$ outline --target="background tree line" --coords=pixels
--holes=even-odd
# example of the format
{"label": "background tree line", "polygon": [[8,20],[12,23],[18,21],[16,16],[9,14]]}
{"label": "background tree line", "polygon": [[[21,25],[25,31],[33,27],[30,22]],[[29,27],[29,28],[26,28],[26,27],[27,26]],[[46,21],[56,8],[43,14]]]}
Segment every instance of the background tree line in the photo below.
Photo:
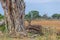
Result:
{"label": "background tree line", "polygon": [[39,11],[33,10],[29,12],[30,13],[25,14],[25,19],[60,19],[60,14],[56,13],[55,13],[51,16],[50,17],[46,14],[45,13],[42,17],[39,13]]}
{"label": "background tree line", "polygon": [[[60,14],[56,13],[55,13],[51,16],[50,17],[46,14],[45,13],[42,17],[39,13],[39,11],[33,10],[31,11],[29,11],[26,15],[25,13],[25,18],[26,20],[30,20],[33,19],[31,20],[38,19],[60,19]],[[0,20],[3,19],[4,19],[4,14],[3,16],[0,12]]]}

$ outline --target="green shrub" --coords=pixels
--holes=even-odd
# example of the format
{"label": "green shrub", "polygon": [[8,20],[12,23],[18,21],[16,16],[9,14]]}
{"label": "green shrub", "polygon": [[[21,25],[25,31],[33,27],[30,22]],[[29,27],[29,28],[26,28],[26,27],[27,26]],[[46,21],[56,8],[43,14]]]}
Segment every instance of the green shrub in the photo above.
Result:
{"label": "green shrub", "polygon": [[0,27],[0,31],[4,32],[5,29],[5,25],[1,25]]}

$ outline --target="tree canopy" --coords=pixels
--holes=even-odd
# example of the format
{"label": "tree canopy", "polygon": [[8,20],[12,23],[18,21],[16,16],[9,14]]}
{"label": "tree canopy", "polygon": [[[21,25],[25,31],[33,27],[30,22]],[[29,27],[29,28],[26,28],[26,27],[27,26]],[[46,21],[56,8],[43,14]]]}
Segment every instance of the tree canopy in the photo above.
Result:
{"label": "tree canopy", "polygon": [[28,19],[34,19],[42,17],[41,16],[40,14],[39,16],[39,11],[31,10],[33,11],[31,11],[27,14],[26,14],[25,18]]}
{"label": "tree canopy", "polygon": [[60,19],[60,14],[56,14],[58,13],[54,14],[53,13],[52,18]]}

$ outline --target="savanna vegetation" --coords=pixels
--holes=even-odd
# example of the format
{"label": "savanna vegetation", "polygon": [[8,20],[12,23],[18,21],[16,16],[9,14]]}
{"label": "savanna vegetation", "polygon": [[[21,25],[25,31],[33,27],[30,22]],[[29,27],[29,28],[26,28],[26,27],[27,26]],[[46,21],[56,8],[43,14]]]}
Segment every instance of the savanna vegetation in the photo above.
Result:
{"label": "savanna vegetation", "polygon": [[[59,24],[60,24],[59,20],[55,14],[52,15],[51,17],[48,17],[45,13],[42,17],[41,15],[40,16],[38,11],[30,11],[28,14],[25,15],[25,26],[37,25],[38,26],[38,25],[42,25],[40,27],[42,26],[42,29],[43,31],[42,31],[44,33],[42,36],[41,34],[28,33],[29,37],[32,37],[33,39],[32,40],[35,39],[35,40],[57,40],[57,39],[59,40],[60,39],[60,36],[59,35],[60,35],[60,29],[59,28],[60,25]],[[4,32],[5,29],[5,25],[2,25],[0,26],[0,31]],[[8,39],[8,40],[11,39],[11,40],[16,38],[10,38],[8,37],[8,38],[6,38],[4,37],[5,39]],[[1,19],[4,19],[4,16],[3,15],[1,15],[2,18]],[[16,40],[19,40],[19,38],[16,39]],[[55,18],[53,16],[55,16]],[[2,40],[3,38],[1,38]],[[30,39],[30,38],[27,38]],[[57,19],[56,18],[57,18]],[[41,31],[40,31],[41,32]],[[52,33],[52,34],[51,33]],[[34,34],[34,35],[33,35]],[[51,35],[50,34],[51,34]],[[25,38],[26,39],[26,38]],[[24,40],[24,39],[23,40]]]}
{"label": "savanna vegetation", "polygon": [[[60,20],[59,22],[60,18],[60,14],[56,13],[57,14],[53,14],[50,18],[47,14],[44,14],[42,17],[39,12],[40,11],[33,10],[26,14],[25,13],[25,4],[23,0],[17,0],[19,1],[15,0],[16,1],[12,0],[14,1],[10,0],[11,1],[7,0],[8,1],[4,0],[1,0],[2,6],[4,10],[5,15],[0,14],[0,40],[60,40]],[[16,9],[17,9],[17,10],[16,11]],[[7,11],[8,11],[8,12],[7,13]],[[5,19],[5,20],[4,21],[4,19]]]}

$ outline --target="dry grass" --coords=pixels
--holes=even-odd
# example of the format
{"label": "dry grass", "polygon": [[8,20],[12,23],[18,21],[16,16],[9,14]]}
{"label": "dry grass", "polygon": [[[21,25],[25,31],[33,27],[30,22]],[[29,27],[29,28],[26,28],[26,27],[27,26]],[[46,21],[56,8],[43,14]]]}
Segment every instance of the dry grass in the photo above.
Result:
{"label": "dry grass", "polygon": [[[31,25],[41,25],[45,27],[55,27],[57,31],[60,31],[60,20],[33,20],[31,23]],[[26,20],[25,22],[25,26],[28,26],[28,22]]]}
{"label": "dry grass", "polygon": [[[60,20],[34,20],[30,23],[33,25],[39,25],[46,26],[50,26],[59,27],[60,25]],[[28,23],[29,22],[25,21],[25,25],[28,25]]]}
{"label": "dry grass", "polygon": [[4,36],[5,37],[0,37],[0,40],[31,40],[31,39],[26,37],[22,38],[12,38]]}
{"label": "dry grass", "polygon": [[[45,36],[40,36],[36,37],[36,40],[60,40],[60,36],[58,37],[54,31],[58,32],[60,32],[60,20],[33,20],[31,23],[31,25],[42,25],[44,27],[49,27],[48,29],[50,29],[50,30],[49,33],[51,32],[50,31],[53,31],[53,34],[52,32],[53,35],[46,35],[48,32],[46,32],[45,30],[46,34],[45,32]],[[28,22],[26,20],[25,22],[25,26],[28,26]],[[50,27],[51,28],[54,28],[54,30],[51,30]],[[43,31],[43,32],[44,32],[44,31]]]}
{"label": "dry grass", "polygon": [[[51,30],[47,32],[47,31],[45,31],[46,32],[44,36],[37,36],[35,38],[28,38],[28,37],[24,37],[24,38],[10,38],[10,37],[6,37],[6,36],[0,37],[0,40],[60,40],[60,36],[58,36],[54,33],[54,31],[60,31],[60,21],[59,20],[34,20],[31,22],[31,25],[42,25],[43,27],[48,27],[49,30]],[[25,26],[28,26],[28,22],[27,21],[25,21]],[[52,32],[53,35],[50,34],[50,31]],[[50,28],[56,28],[54,30]],[[56,29],[56,30],[55,30]],[[44,31],[43,31],[44,32]],[[52,31],[53,31],[53,32]],[[48,33],[48,34],[47,34]]]}

